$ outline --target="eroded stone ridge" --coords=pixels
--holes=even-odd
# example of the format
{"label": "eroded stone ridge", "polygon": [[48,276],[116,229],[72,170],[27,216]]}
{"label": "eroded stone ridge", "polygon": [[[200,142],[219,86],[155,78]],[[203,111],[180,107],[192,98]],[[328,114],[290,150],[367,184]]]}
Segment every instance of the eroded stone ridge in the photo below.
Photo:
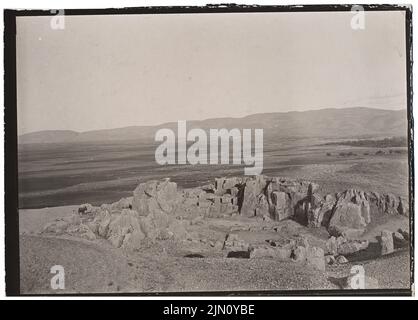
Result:
{"label": "eroded stone ridge", "polygon": [[[45,233],[63,233],[76,234],[88,240],[100,238],[106,239],[116,247],[139,248],[143,240],[181,240],[189,238],[188,226],[199,217],[211,218],[235,216],[240,217],[261,217],[262,221],[275,222],[290,218],[303,225],[314,228],[325,227],[330,235],[328,254],[336,257],[364,249],[369,244],[348,240],[356,239],[363,234],[376,215],[408,215],[407,203],[401,198],[390,194],[381,194],[352,189],[339,193],[322,195],[317,192],[319,186],[313,182],[288,179],[276,177],[257,176],[255,177],[225,177],[216,179],[214,183],[197,188],[181,189],[173,182],[168,179],[158,181],[154,180],[139,184],[130,198],[124,198],[112,204],[103,204],[99,208],[86,203],[80,206],[78,212],[72,216],[49,223],[44,229]],[[296,245],[289,251],[288,249],[252,248],[251,257],[267,254],[284,257],[291,254],[294,260],[307,259],[313,262],[321,253],[316,249],[311,252],[304,250],[305,246]],[[382,233],[382,252],[387,253],[392,251],[392,237]],[[223,247],[239,246],[242,250],[249,250],[247,245],[228,238]],[[398,244],[405,236],[397,233],[395,237]]]}

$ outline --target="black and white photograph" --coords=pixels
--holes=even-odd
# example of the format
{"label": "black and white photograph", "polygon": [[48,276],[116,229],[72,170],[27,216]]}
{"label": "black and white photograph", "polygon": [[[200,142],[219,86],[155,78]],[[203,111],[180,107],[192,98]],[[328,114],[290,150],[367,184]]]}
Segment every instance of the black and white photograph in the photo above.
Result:
{"label": "black and white photograph", "polygon": [[6,187],[6,229],[15,225],[18,283],[20,295],[126,294],[139,295],[289,295],[298,294],[361,295],[365,292],[409,295],[413,294],[413,224],[414,208],[411,45],[412,29],[410,5],[285,6],[210,6],[202,7],[177,7],[74,10],[70,9],[8,11],[14,23],[5,27],[5,43],[14,53],[13,67],[6,69],[5,80],[14,90],[5,91],[6,135],[6,167],[15,161],[15,195]]}

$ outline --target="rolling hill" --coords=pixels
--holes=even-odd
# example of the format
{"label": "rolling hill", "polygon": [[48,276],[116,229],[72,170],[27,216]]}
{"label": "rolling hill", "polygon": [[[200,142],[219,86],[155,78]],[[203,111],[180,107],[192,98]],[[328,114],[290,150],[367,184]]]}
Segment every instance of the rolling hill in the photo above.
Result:
{"label": "rolling hill", "polygon": [[[278,136],[283,137],[333,137],[337,138],[346,137],[391,136],[405,136],[407,132],[407,110],[387,110],[367,108],[346,108],[344,109],[325,109],[299,112],[267,113],[255,114],[240,118],[218,118],[203,120],[193,120],[187,121],[187,129],[196,128],[208,129],[235,128],[241,129],[246,128],[254,129],[259,128],[264,129],[264,139],[273,139]],[[121,128],[80,132],[64,130],[56,130],[40,131],[19,136],[19,144],[38,143],[56,143],[79,142],[138,140],[153,140],[156,131],[161,128],[169,128],[177,133],[177,122],[171,122],[155,126],[134,126]]]}

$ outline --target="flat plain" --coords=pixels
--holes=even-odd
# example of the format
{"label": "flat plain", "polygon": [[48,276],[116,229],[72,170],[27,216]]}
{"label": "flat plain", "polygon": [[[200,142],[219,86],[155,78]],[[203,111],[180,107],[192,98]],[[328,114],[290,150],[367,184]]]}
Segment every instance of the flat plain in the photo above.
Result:
{"label": "flat plain", "polygon": [[[155,161],[156,144],[139,141],[118,142],[71,143],[65,144],[36,144],[20,145],[18,154],[19,168],[19,205],[20,209],[49,207],[78,204],[87,202],[96,205],[111,203],[131,194],[133,189],[141,182],[153,179],[160,179],[168,177],[182,187],[195,187],[211,182],[215,177],[243,175],[243,165],[158,165]],[[367,147],[356,147],[341,145],[329,145],[325,143],[336,139],[311,138],[281,139],[274,142],[266,142],[264,146],[264,175],[294,178],[318,182],[325,192],[337,192],[352,188],[394,193],[406,197],[408,193],[408,155],[406,147],[383,148]],[[377,154],[381,149],[385,153]]]}
{"label": "flat plain", "polygon": [[[250,259],[227,256],[229,251],[218,247],[218,243],[226,243],[231,234],[252,246],[266,247],[266,241],[273,243],[304,236],[315,246],[326,251],[330,233],[325,226],[314,228],[301,224],[291,218],[278,221],[257,217],[245,217],[238,215],[207,217],[192,219],[188,228],[189,238],[178,241],[172,240],[142,241],[140,249],[132,251],[114,247],[108,240],[99,237],[87,240],[66,232],[58,234],[45,233],[45,227],[80,213],[78,205],[88,203],[97,208],[104,204],[111,204],[133,195],[133,191],[139,184],[167,178],[176,183],[179,189],[195,188],[212,183],[218,178],[244,177],[244,165],[158,165],[155,160],[156,143],[149,139],[128,139],[84,141],[54,141],[47,143],[29,140],[19,145],[18,166],[21,289],[22,293],[111,293],[126,292],[147,293],[170,292],[254,291],[277,290],[314,290],[342,289],[352,267],[360,265],[364,267],[367,277],[378,283],[377,289],[410,289],[410,253],[408,245],[382,257],[378,240],[383,231],[409,230],[410,212],[405,215],[373,215],[365,233],[355,241],[369,241],[368,249],[349,256],[346,263],[328,264],[323,272],[292,261],[282,261],[269,257]],[[268,130],[264,140],[263,175],[310,182],[318,184],[317,195],[335,194],[351,189],[400,197],[405,204],[409,204],[409,179],[408,150],[405,135],[392,133],[405,132],[405,114],[396,112],[397,122],[390,122],[394,114],[382,110],[377,118],[372,111],[364,109],[352,111],[331,111],[332,130],[328,131],[324,118],[329,112],[322,112],[314,119],[317,124],[308,130],[319,133],[328,132],[328,135],[280,135]],[[58,292],[50,287],[50,265],[66,265],[66,289]],[[317,113],[302,113],[303,118],[290,123],[299,131],[304,131],[303,123]],[[247,127],[255,126],[252,122],[261,120],[255,116],[249,118]],[[376,134],[364,131],[368,122],[375,123],[370,126]],[[356,130],[348,134],[353,123],[359,123]],[[42,135],[38,134],[28,138],[38,139]],[[364,114],[371,114],[370,119],[364,119]],[[123,130],[130,134],[137,129]],[[86,136],[100,137],[97,133]],[[271,128],[277,128],[272,120]],[[284,125],[288,122],[279,117]]]}
{"label": "flat plain", "polygon": [[[158,166],[154,160],[154,146],[131,141],[122,143],[104,143],[64,145],[32,145],[21,148],[19,155],[20,218],[21,240],[21,274],[22,293],[57,293],[49,287],[49,264],[64,264],[69,271],[67,292],[181,292],[218,291],[315,290],[340,289],[337,282],[329,281],[349,275],[350,266],[360,264],[378,280],[381,288],[409,288],[409,251],[403,251],[394,256],[376,260],[378,254],[373,252],[359,261],[354,261],[346,265],[328,267],[326,273],[313,270],[286,262],[277,263],[274,259],[229,259],[198,244],[185,248],[173,243],[146,245],[141,252],[131,253],[118,250],[103,241],[94,243],[69,237],[47,237],[40,235],[43,226],[49,222],[69,215],[77,210],[76,204],[89,203],[96,205],[113,202],[132,195],[132,190],[141,182],[168,177],[182,187],[194,187],[205,184],[217,177],[242,175],[243,167],[190,165]],[[391,148],[391,153],[388,148],[357,147],[338,145],[326,145],[327,139],[297,139],[265,146],[263,173],[267,175],[294,178],[316,182],[320,185],[320,193],[338,192],[350,188],[396,194],[408,199],[408,164],[407,149],[403,147]],[[209,219],[196,231],[201,235],[214,228],[227,235],[231,227],[249,227],[253,222],[235,218]],[[408,228],[409,220],[403,217],[386,219],[370,229],[365,238],[373,242],[382,228]],[[312,230],[289,220],[280,236],[301,235],[312,235]],[[239,237],[252,243],[263,243],[265,238],[275,238],[277,234],[262,232],[241,232]],[[315,231],[315,238],[323,248],[327,237],[325,229]],[[205,259],[189,259],[183,257],[191,253],[203,254]]]}

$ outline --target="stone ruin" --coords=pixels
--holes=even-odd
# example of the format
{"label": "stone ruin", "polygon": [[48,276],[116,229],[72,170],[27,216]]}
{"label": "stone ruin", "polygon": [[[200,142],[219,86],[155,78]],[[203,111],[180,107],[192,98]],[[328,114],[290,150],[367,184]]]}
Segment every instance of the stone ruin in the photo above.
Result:
{"label": "stone ruin", "polygon": [[[228,234],[224,243],[216,246],[221,249],[237,249],[250,252],[250,257],[273,257],[287,259],[311,261],[318,269],[323,270],[324,253],[329,257],[325,260],[331,264],[345,255],[367,248],[368,243],[355,240],[363,234],[375,215],[408,215],[407,203],[401,198],[390,194],[381,194],[352,189],[340,193],[321,195],[317,192],[319,186],[316,183],[276,177],[256,176],[254,177],[225,177],[216,179],[214,183],[200,187],[187,189],[179,189],[176,183],[168,179],[141,183],[133,192],[132,197],[122,199],[112,204],[104,204],[98,207],[87,204],[81,205],[76,213],[69,217],[51,222],[44,227],[43,234],[72,234],[89,240],[106,239],[116,248],[140,249],[144,241],[169,240],[181,241],[190,237],[188,227],[197,218],[243,217],[248,218],[254,217],[273,222],[291,219],[312,228],[325,227],[330,235],[327,245],[327,250],[310,246],[302,241],[294,239],[284,243],[255,248]],[[387,234],[382,234],[382,254],[393,251]],[[397,232],[397,239],[405,239],[405,236]]]}

